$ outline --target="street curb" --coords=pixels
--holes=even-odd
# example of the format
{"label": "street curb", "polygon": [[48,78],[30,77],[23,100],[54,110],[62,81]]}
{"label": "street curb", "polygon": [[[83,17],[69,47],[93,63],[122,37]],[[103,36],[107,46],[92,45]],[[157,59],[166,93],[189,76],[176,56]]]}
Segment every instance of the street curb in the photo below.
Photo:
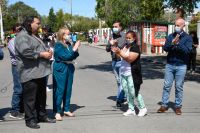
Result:
{"label": "street curb", "polygon": [[[95,44],[94,43],[90,44],[87,42],[83,42],[83,45],[90,46],[88,47],[93,47],[104,50],[106,49],[106,44],[99,43]],[[157,64],[166,64],[166,61],[161,61],[148,59],[145,61],[151,62]],[[166,54],[158,55],[150,54],[152,55],[141,54],[141,57],[149,57],[147,56],[151,57],[162,56],[168,56]],[[197,55],[196,60],[198,66],[200,63],[200,52],[197,51]]]}
{"label": "street curb", "polygon": [[101,44],[103,45],[97,44],[93,44],[95,43],[90,44],[86,42],[85,42],[82,44],[90,47],[94,47],[99,49],[106,50],[105,46],[106,48],[106,44]]}

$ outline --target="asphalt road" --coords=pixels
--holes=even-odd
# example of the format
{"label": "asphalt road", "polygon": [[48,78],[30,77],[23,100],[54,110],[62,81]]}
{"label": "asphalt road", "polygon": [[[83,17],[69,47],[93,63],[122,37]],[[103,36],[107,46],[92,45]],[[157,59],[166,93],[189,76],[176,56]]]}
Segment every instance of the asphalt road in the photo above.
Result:
{"label": "asphalt road", "polygon": [[[185,84],[184,85],[183,114],[180,116],[175,115],[173,110],[174,100],[174,88],[172,88],[170,100],[170,108],[168,112],[164,114],[159,114],[155,111],[160,107],[160,103],[162,92],[164,72],[164,66],[165,58],[159,58],[161,63],[152,61],[159,57],[143,56],[142,59],[143,76],[144,82],[140,91],[144,98],[148,111],[148,115],[144,117],[139,117],[135,116],[131,117],[124,117],[122,114],[127,108],[126,104],[122,109],[115,109],[115,96],[117,91],[116,82],[111,67],[111,61],[110,54],[105,52],[103,48],[92,47],[88,45],[82,45],[80,51],[80,56],[77,60],[71,103],[71,110],[75,113],[76,117],[72,118],[64,117],[64,120],[55,124],[49,124],[41,123],[41,128],[37,130],[30,129],[25,126],[24,120],[14,120],[9,117],[10,104],[12,93],[12,79],[10,62],[7,50],[4,49],[6,55],[4,60],[0,62],[0,112],[4,117],[6,121],[0,122],[0,133],[26,133],[30,132],[33,133],[37,132],[60,133],[134,133],[170,133],[198,133],[200,130],[200,77],[199,73],[192,75],[187,75]],[[49,115],[53,117],[52,110],[52,92],[48,92],[47,107]],[[49,87],[52,87],[51,77],[49,80]]]}

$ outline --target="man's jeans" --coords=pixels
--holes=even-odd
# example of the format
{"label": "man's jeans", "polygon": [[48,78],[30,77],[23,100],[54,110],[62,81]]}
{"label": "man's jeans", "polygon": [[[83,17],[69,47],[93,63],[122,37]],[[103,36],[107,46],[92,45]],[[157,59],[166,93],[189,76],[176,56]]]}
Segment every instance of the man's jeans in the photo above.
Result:
{"label": "man's jeans", "polygon": [[123,95],[125,95],[123,89],[122,90],[121,79],[121,75],[120,77],[121,74],[120,73],[121,61],[112,61],[112,66],[113,70],[117,83],[118,87],[117,100],[118,101],[122,102],[124,100],[125,96]]}
{"label": "man's jeans", "polygon": [[185,65],[180,64],[176,65],[167,64],[165,68],[165,78],[163,91],[162,100],[162,106],[167,107],[168,105],[169,99],[171,88],[173,84],[174,78],[175,80],[175,108],[181,108],[182,106],[183,90],[184,79],[186,72],[187,66]]}
{"label": "man's jeans", "polygon": [[11,104],[12,107],[11,112],[22,111],[23,111],[22,94],[22,89],[21,84],[19,80],[19,74],[17,70],[17,67],[14,65],[12,65],[12,69],[13,81],[13,92]]}

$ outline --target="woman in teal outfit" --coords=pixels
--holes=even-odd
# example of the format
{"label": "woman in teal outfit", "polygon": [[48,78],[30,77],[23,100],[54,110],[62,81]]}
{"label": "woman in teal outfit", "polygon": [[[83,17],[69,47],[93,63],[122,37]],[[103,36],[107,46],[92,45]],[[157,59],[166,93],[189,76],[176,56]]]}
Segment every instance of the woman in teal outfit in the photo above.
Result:
{"label": "woman in teal outfit", "polygon": [[[80,41],[77,41],[73,47],[69,41],[69,38],[70,32],[68,28],[65,27],[60,29],[59,30],[57,34],[57,42],[55,43],[54,52],[54,58],[55,60],[53,64],[53,89],[54,87],[53,94],[53,109],[56,114],[55,116],[56,120],[61,121],[62,121],[62,117],[61,114],[64,110],[64,115],[71,117],[72,117],[76,116],[74,114],[70,112],[70,101],[72,89],[73,80],[74,72],[75,69],[73,60],[75,60],[79,55],[78,50],[77,52],[79,45],[80,47]],[[63,103],[63,110],[61,107],[62,101]]]}

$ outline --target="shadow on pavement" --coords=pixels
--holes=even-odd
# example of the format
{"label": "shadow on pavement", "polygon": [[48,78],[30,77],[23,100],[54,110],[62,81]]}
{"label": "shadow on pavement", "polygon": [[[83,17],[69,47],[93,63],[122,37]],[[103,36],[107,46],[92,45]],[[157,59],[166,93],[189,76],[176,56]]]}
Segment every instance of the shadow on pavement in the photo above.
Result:
{"label": "shadow on pavement", "polygon": [[[164,81],[164,74],[166,61],[166,57],[164,56],[149,56],[151,57],[147,56],[149,57],[143,57],[141,58],[142,70],[143,79],[145,80],[146,79],[163,79]],[[196,72],[194,74],[188,73],[186,75],[185,79],[186,83],[188,81],[192,81],[200,83],[200,65],[198,64],[197,63]]]}
{"label": "shadow on pavement", "polygon": [[79,109],[82,108],[86,107],[84,106],[80,106],[76,104],[70,104],[70,108],[72,109],[69,109],[73,112],[74,112]]}
{"label": "shadow on pavement", "polygon": [[[5,117],[7,113],[8,114],[11,109],[12,108],[6,107],[8,108],[0,108],[0,119],[5,121]],[[2,122],[2,121],[1,120],[1,122]]]}
{"label": "shadow on pavement", "polygon": [[[166,56],[144,56],[141,58],[142,72],[143,80],[152,79],[163,79],[164,81],[164,75],[166,60]],[[107,62],[103,62],[99,64],[93,65],[89,65],[81,66],[77,69],[92,69],[103,72],[112,72],[111,60]],[[198,63],[197,66],[197,72],[196,70],[195,74],[187,74],[185,80],[186,81],[194,81],[200,83],[200,66]]]}
{"label": "shadow on pavement", "polygon": [[106,98],[110,100],[116,101],[116,98],[118,97],[114,96],[110,96]]}
{"label": "shadow on pavement", "polygon": [[109,62],[103,62],[99,64],[93,65],[87,65],[79,67],[78,69],[92,69],[105,72],[105,71],[112,72],[111,61],[107,61]]}
{"label": "shadow on pavement", "polygon": [[197,72],[193,74],[188,73],[187,75],[186,73],[185,81],[194,81],[200,83],[200,72],[197,71]]}
{"label": "shadow on pavement", "polygon": [[[77,110],[81,108],[84,108],[86,106],[80,106],[76,104],[70,104],[70,110],[71,112],[75,112]],[[53,119],[55,118],[55,114],[53,110],[54,109],[47,109],[48,118],[49,117]],[[62,115],[64,115],[63,112]]]}
{"label": "shadow on pavement", "polygon": [[164,70],[163,70],[165,66],[165,62],[164,61],[166,57],[162,56],[149,56],[147,57],[143,57],[141,58],[142,72],[143,80],[148,79],[163,79],[164,77]]}

